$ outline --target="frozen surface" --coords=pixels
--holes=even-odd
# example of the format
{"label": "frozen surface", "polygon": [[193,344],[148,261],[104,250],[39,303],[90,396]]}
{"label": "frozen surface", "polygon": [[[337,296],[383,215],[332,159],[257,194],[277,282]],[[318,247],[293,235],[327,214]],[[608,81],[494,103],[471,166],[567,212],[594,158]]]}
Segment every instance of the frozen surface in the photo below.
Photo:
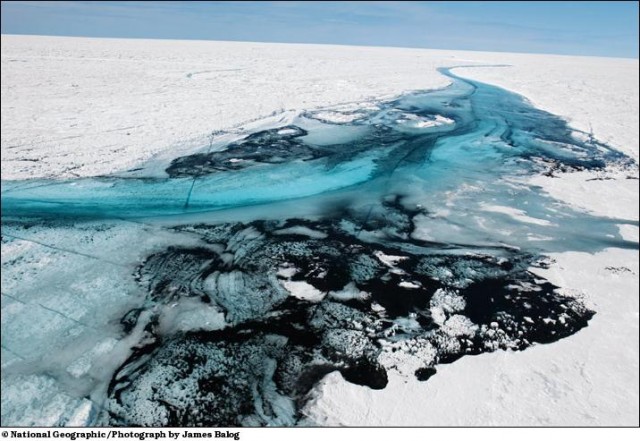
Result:
{"label": "frozen surface", "polygon": [[54,177],[95,176],[134,168],[155,155],[169,151],[173,155],[206,141],[209,133],[241,126],[250,121],[289,109],[309,109],[342,103],[376,99],[410,90],[444,87],[449,81],[435,72],[436,58],[452,58],[445,52],[395,49],[393,62],[389,62],[388,49],[356,47],[191,41],[92,39],[2,35],[2,179]]}
{"label": "frozen surface", "polygon": [[620,149],[638,161],[639,86],[635,78],[638,73],[638,59],[617,59],[586,57],[539,56],[521,54],[506,54],[502,57],[495,54],[488,56],[470,56],[468,60],[483,60],[510,65],[508,74],[501,68],[481,68],[473,70],[462,68],[457,71],[460,75],[468,75],[474,79],[507,88],[528,98],[538,107],[568,119],[572,127],[594,135],[601,141]]}
{"label": "frozen surface", "polygon": [[[587,132],[595,131],[602,139],[634,156],[634,132],[627,124],[638,126],[638,85],[634,78],[639,69],[637,60],[406,49],[220,42],[96,39],[2,35],[2,174],[4,179],[89,176],[127,170],[156,155],[184,151],[207,140],[209,133],[241,126],[252,120],[288,109],[311,109],[347,102],[357,104],[410,90],[444,87],[449,82],[434,70],[438,66],[468,64],[509,64],[510,74],[505,74],[505,68],[486,68],[473,74],[478,80],[499,84],[526,96],[545,109],[570,119],[575,127]],[[346,122],[358,117],[348,107],[322,115]]]}
{"label": "frozen surface", "polygon": [[[593,298],[598,312],[588,327],[570,338],[550,345],[540,345],[523,352],[498,352],[463,358],[449,365],[438,366],[438,373],[423,384],[407,376],[391,374],[387,388],[377,391],[345,382],[338,373],[329,374],[315,390],[316,398],[306,409],[314,424],[331,425],[483,425],[563,425],[637,425],[638,401],[637,377],[638,359],[636,349],[638,345],[637,252],[611,249],[594,255],[582,253],[568,253],[555,256],[557,262],[553,269],[539,272],[555,282]],[[625,261],[629,271],[617,271],[611,268]]]}
{"label": "frozen surface", "polygon": [[[153,42],[2,36],[2,170],[3,180],[2,303],[2,424],[208,424],[213,416],[229,424],[429,425],[546,424],[581,425],[638,424],[638,168],[596,141],[602,141],[638,159],[638,61],[416,50],[201,42]],[[430,89],[451,83],[434,68],[460,64],[511,64],[507,67],[456,68],[452,73],[495,83],[524,94],[542,108],[570,119],[573,133],[559,120],[491,87],[483,86],[468,103],[469,83],[456,83],[447,90],[383,100],[409,89]],[[473,106],[480,124],[474,128],[466,106]],[[506,105],[481,108],[500,99]],[[555,260],[536,259],[540,252]]]}
{"label": "frozen surface", "polygon": [[[638,252],[610,249],[596,254],[564,253],[553,256],[556,261],[550,270],[542,272],[549,280],[587,298],[598,312],[588,327],[575,336],[556,345],[539,346],[523,353],[499,352],[464,359],[438,369],[438,373],[425,384],[404,376],[391,375],[386,390],[378,391],[356,387],[344,381],[338,373],[329,374],[316,390],[316,399],[306,408],[312,424],[347,425],[638,425],[639,376],[638,371]],[[505,54],[487,59],[478,55],[470,58],[505,62],[513,65],[508,76],[503,68],[456,69],[459,73],[508,88],[523,94],[544,108],[569,118],[573,127],[583,129],[638,159],[638,61],[556,57],[548,56],[542,64],[537,56]],[[638,221],[638,172],[612,170],[608,172],[576,172],[553,177],[538,176],[526,182],[541,187],[556,198],[593,214]],[[638,242],[638,225],[620,225],[625,238]],[[508,212],[517,215],[522,214],[510,208]]]}

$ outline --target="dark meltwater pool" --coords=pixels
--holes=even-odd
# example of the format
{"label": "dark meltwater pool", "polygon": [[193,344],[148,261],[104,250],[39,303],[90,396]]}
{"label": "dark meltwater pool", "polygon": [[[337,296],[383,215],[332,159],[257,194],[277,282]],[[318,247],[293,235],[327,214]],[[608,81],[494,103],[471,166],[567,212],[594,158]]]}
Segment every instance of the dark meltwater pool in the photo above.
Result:
{"label": "dark meltwater pool", "polygon": [[[12,361],[3,365],[3,381],[17,385],[29,375],[51,376],[64,394],[90,402],[83,424],[196,426],[295,425],[312,388],[329,372],[339,370],[347,381],[376,389],[384,388],[391,369],[427,382],[441,364],[469,355],[498,350],[523,350],[535,343],[552,343],[585,328],[594,313],[579,300],[558,293],[557,287],[528,271],[548,264],[544,253],[572,250],[594,252],[610,246],[637,249],[639,244],[621,239],[617,225],[628,221],[591,216],[561,204],[526,182],[526,177],[542,173],[551,175],[632,161],[586,134],[571,129],[564,120],[531,106],[524,98],[499,88],[467,80],[441,69],[454,82],[444,90],[412,93],[390,102],[306,112],[240,135],[224,134],[192,155],[151,162],[140,169],[114,176],[64,181],[2,181],[2,247],[23,243],[96,261],[93,266],[116,265],[126,280],[116,288],[88,273],[49,274],[41,258],[9,257],[3,260],[3,351]],[[35,285],[16,282],[28,277],[55,292],[83,292],[77,285],[96,287],[90,295],[77,295],[82,312],[60,300],[38,300],[38,304],[84,326],[75,331],[53,329],[46,334],[64,356],[47,354],[47,336],[28,338],[32,331],[13,324],[29,313],[17,303],[34,296]],[[111,252],[101,233],[130,228],[137,232]],[[74,368],[80,355],[73,348],[79,338],[94,357],[85,370]],[[137,264],[118,256],[145,249]],[[125,291],[121,306],[108,302]],[[100,364],[113,351],[118,362]],[[14,399],[3,390],[3,406]],[[111,342],[106,351],[101,349],[106,334]]]}

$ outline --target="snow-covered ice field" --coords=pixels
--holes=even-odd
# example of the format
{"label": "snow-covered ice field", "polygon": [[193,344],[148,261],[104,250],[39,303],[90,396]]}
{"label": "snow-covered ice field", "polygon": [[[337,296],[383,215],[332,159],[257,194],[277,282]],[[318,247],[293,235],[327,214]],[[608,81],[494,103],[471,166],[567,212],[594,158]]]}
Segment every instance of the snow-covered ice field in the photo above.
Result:
{"label": "snow-covered ice field", "polygon": [[[410,49],[187,41],[92,39],[2,35],[2,180],[87,177],[126,172],[148,161],[184,156],[206,144],[211,133],[235,133],[265,117],[281,118],[291,114],[322,109],[323,119],[354,117],[344,109],[363,109],[407,91],[439,89],[452,81],[435,70],[439,67],[486,66],[453,69],[457,75],[495,85],[526,96],[536,107],[565,118],[572,127],[638,160],[638,60]],[[607,248],[596,253],[570,252],[551,254],[554,263],[547,269],[532,269],[568,294],[582,298],[595,313],[585,329],[552,344],[538,344],[523,351],[500,351],[465,357],[439,368],[427,382],[390,370],[388,386],[380,391],[345,381],[338,371],[331,372],[314,388],[303,412],[305,425],[638,425],[639,367],[638,245],[633,249]],[[79,424],[91,420],[87,391],[125,360],[130,342],[101,334],[111,324],[100,321],[125,312],[140,299],[130,297],[129,267],[162,247],[163,233],[143,224],[128,228],[113,228],[87,237],[85,249],[64,250],[62,232],[44,230],[31,233],[32,242],[16,240],[2,244],[2,263],[18,261],[20,278],[2,277],[3,374],[2,425]],[[626,221],[618,225],[621,236],[629,241],[638,243],[638,166],[629,168],[574,172],[524,178],[513,184],[537,186],[555,199],[592,215]],[[63,365],[73,359],[66,371],[70,378],[35,376],[25,369],[23,383],[5,377],[5,370],[19,359],[35,359],[34,372],[43,371],[36,361],[45,353],[70,340],[79,346],[55,361]],[[203,329],[220,329],[222,320],[213,312],[205,318],[195,304],[183,304],[176,310],[162,312],[161,327],[181,329],[182,324],[201,320]],[[289,280],[295,272],[289,267],[280,269],[294,297],[310,299],[323,298],[309,283]],[[33,316],[47,324],[36,341],[19,341],[20,330],[33,326]],[[74,272],[95,271],[94,286],[64,285]],[[487,205],[486,209],[525,222],[533,220],[514,208]],[[91,310],[92,297],[106,291],[113,294],[100,311]],[[330,291],[335,298],[367,296],[348,284],[342,291]],[[319,237],[325,233],[296,225],[296,234]],[[417,122],[425,127],[449,122],[444,118]],[[41,274],[57,282],[52,286],[39,286]],[[99,268],[86,262],[87,256],[105,261]],[[134,238],[144,245],[134,251],[126,246]],[[20,287],[29,295],[15,299],[11,293]],[[73,382],[91,370],[93,381]],[[189,243],[188,233],[172,233]],[[98,240],[102,254],[92,254]],[[35,390],[45,391],[34,401]]]}

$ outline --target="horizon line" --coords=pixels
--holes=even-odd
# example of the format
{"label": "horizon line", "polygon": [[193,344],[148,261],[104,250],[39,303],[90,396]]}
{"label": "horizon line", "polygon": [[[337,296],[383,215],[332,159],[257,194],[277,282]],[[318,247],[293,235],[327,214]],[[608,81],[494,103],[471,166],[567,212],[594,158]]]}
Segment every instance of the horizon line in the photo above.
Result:
{"label": "horizon line", "polygon": [[527,55],[540,55],[564,57],[585,58],[604,58],[609,59],[632,60],[640,61],[639,55],[633,56],[582,55],[578,54],[543,52],[515,52],[499,50],[457,49],[417,46],[401,46],[369,44],[316,43],[308,42],[289,42],[222,39],[180,38],[146,37],[93,36],[81,35],[40,34],[26,33],[17,33],[0,33],[3,36],[23,36],[65,38],[98,39],[119,40],[177,41],[219,42],[236,43],[266,44],[289,45],[324,46],[353,47],[400,49],[416,49],[437,51],[460,52],[489,53]]}

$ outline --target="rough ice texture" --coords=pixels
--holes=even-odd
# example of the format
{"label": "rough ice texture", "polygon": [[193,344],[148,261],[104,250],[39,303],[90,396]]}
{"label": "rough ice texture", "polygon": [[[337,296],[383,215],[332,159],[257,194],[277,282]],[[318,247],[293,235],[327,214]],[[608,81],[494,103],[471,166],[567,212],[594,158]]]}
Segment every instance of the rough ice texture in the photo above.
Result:
{"label": "rough ice texture", "polygon": [[[444,87],[449,81],[435,72],[437,66],[493,64],[507,64],[511,67],[459,68],[456,74],[494,84],[526,96],[538,107],[567,118],[574,128],[580,129],[638,159],[638,60],[380,48],[367,48],[246,43],[86,39],[2,35],[2,94],[1,143],[3,179],[88,177],[130,169],[155,156],[175,157],[203,144],[210,132],[240,127],[248,121],[286,109],[307,110],[343,103],[372,101],[407,90]],[[555,263],[542,275],[572,295],[584,295],[597,312],[588,327],[568,339],[520,352],[499,352],[468,357],[438,368],[438,373],[424,383],[407,374],[407,361],[393,358],[402,351],[387,351],[380,361],[396,368],[384,390],[374,390],[346,382],[337,371],[327,376],[312,392],[314,398],[305,410],[310,423],[342,425],[486,425],[490,424],[609,425],[638,425],[638,251],[610,249],[598,254],[570,253],[554,255]],[[541,186],[558,199],[595,214],[637,221],[638,217],[638,189],[637,172],[609,171],[598,174],[583,172],[536,178],[529,184]],[[82,421],[86,405],[78,399],[78,414],[63,416],[25,402],[20,405],[18,422],[38,425]],[[84,317],[82,308],[70,300],[54,306],[67,308],[59,314],[43,307],[41,312],[69,322],[69,333]],[[29,377],[24,386],[58,398],[46,402],[69,402],[75,399],[60,394],[47,378]],[[40,307],[41,298],[12,300],[3,297],[3,313],[11,314],[11,308]],[[411,342],[416,358],[427,362],[434,355],[431,347],[422,341]],[[434,313],[455,312],[456,300],[444,299],[433,306]],[[38,255],[43,267],[59,262],[60,250]],[[632,224],[619,227],[627,239],[638,241],[638,227]],[[38,244],[3,243],[3,259],[11,259],[12,248]],[[2,350],[3,365],[12,364],[22,355]],[[453,332],[465,332],[465,323],[454,319],[448,328]],[[3,390],[3,397],[15,404],[13,389]],[[3,291],[17,281],[2,280]],[[47,329],[33,331],[41,338]]]}
{"label": "rough ice texture", "polygon": [[2,174],[4,179],[91,176],[129,169],[157,154],[177,151],[198,145],[212,132],[227,129],[285,109],[310,109],[347,102],[376,99],[409,90],[439,88],[450,82],[435,71],[435,67],[447,65],[510,64],[508,68],[459,69],[458,73],[483,81],[500,85],[522,94],[544,109],[568,118],[574,127],[597,134],[601,141],[609,142],[637,159],[638,105],[637,60],[388,48],[197,41],[98,39],[2,35]]}
{"label": "rough ice texture", "polygon": [[481,55],[470,57],[470,60],[483,60],[512,65],[505,72],[505,68],[456,69],[456,73],[480,81],[497,85],[527,97],[535,106],[567,119],[572,127],[595,135],[597,139],[622,151],[638,161],[639,94],[638,75],[638,59],[622,59],[587,57],[573,57],[546,55],[509,54],[493,54],[489,56]]}
{"label": "rough ice texture", "polygon": [[[592,255],[585,253],[562,253],[551,256],[556,262],[547,270],[536,270],[553,283],[563,287],[569,295],[584,296],[597,312],[589,326],[570,338],[550,345],[539,345],[523,353],[499,352],[461,359],[449,365],[440,366],[436,375],[424,382],[398,374],[390,374],[387,389],[375,391],[349,384],[336,373],[329,374],[314,391],[314,399],[305,411],[314,424],[335,425],[595,425],[638,426],[639,352],[638,251],[611,249]],[[638,60],[504,54],[494,55],[477,53],[459,64],[480,60],[513,64],[509,67],[457,69],[456,74],[497,85],[524,95],[539,107],[567,118],[573,127],[592,133],[594,137],[638,160]],[[636,169],[563,174],[559,177],[538,176],[528,181],[529,185],[540,186],[554,198],[596,215],[633,221],[628,225],[620,225],[620,230],[628,240],[638,241],[638,173]]]}
{"label": "rough ice texture", "polygon": [[377,99],[407,90],[444,87],[450,81],[436,72],[436,58],[448,58],[450,63],[456,63],[447,52],[394,48],[391,62],[388,48],[193,41],[93,39],[78,38],[2,35],[2,179],[92,176],[130,169],[157,154],[171,151],[174,157],[182,149],[205,142],[211,132],[229,128],[287,109],[309,109],[353,101]]}
{"label": "rough ice texture", "polygon": [[[502,351],[471,357],[464,357],[451,364],[438,366],[438,372],[425,383],[391,372],[385,390],[375,391],[345,382],[338,373],[329,374],[315,390],[315,401],[306,409],[315,424],[337,425],[637,425],[638,337],[637,288],[637,252],[611,249],[594,255],[583,253],[568,253],[555,256],[558,265],[544,272],[545,276],[591,296],[598,312],[587,327],[570,338],[547,345],[540,345],[519,353]],[[614,275],[603,267],[615,265],[626,260],[631,271]]]}

